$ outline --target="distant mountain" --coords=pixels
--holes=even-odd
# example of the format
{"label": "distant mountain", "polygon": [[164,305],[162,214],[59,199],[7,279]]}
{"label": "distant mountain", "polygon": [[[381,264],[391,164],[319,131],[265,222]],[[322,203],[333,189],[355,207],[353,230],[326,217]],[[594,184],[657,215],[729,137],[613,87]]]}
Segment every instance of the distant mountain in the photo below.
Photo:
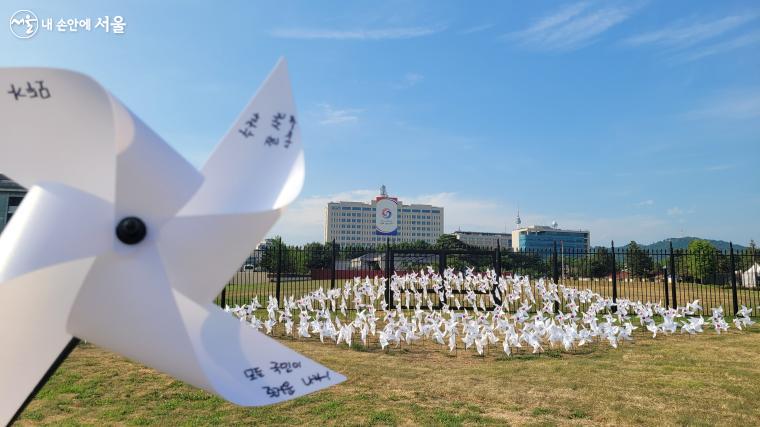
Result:
{"label": "distant mountain", "polygon": [[[723,251],[729,251],[729,242],[721,240],[703,239],[696,237],[680,237],[678,238],[669,238],[647,245],[639,243],[639,246],[644,249],[652,251],[668,250],[671,242],[674,249],[686,249],[691,241],[696,240],[706,240],[712,244],[717,249]],[[732,245],[736,251],[748,249],[747,247],[737,244]],[[628,245],[623,246],[625,249]]]}

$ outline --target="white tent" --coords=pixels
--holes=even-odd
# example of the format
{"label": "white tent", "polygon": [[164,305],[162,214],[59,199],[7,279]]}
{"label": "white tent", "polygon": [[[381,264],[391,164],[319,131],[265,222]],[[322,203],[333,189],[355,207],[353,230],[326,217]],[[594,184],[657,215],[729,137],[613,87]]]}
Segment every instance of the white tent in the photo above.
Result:
{"label": "white tent", "polygon": [[756,263],[754,265],[741,274],[742,282],[742,287],[753,288],[757,287],[760,282],[760,264]]}

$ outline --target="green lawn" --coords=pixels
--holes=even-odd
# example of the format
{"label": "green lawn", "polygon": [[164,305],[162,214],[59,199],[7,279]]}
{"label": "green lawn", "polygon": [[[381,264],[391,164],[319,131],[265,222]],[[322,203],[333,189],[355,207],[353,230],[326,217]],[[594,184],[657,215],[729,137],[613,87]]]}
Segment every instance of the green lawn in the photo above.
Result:
{"label": "green lawn", "polygon": [[696,336],[675,335],[654,340],[637,333],[636,342],[623,344],[618,350],[599,343],[573,353],[550,351],[540,355],[522,354],[508,359],[495,350],[483,357],[459,350],[455,356],[430,343],[386,351],[321,344],[313,341],[281,341],[347,376],[349,381],[330,389],[278,405],[261,408],[241,408],[87,343],[77,348],[23,414],[20,425],[53,424],[123,424],[192,425],[221,424],[294,425],[391,425],[400,424],[455,425],[486,424],[511,425],[756,425],[760,419],[760,326],[745,332],[733,331],[719,336],[711,332]]}

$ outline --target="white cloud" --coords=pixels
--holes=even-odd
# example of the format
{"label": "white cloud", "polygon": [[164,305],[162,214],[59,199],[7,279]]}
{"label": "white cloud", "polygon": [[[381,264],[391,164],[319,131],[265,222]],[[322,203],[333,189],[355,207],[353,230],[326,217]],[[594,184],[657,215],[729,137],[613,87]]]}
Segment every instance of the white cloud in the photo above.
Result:
{"label": "white cloud", "polygon": [[460,31],[459,34],[464,35],[471,34],[484,31],[489,29],[493,27],[495,25],[491,24],[483,24],[477,26],[471,27]]}
{"label": "white cloud", "polygon": [[325,29],[293,28],[286,28],[276,29],[270,32],[271,36],[279,38],[294,39],[307,39],[350,40],[376,40],[399,39],[405,39],[429,36],[445,30],[445,26],[430,26],[428,27],[401,27],[374,29],[357,29],[347,30]]}
{"label": "white cloud", "polygon": [[316,241],[320,242],[324,240],[324,230],[325,208],[329,202],[340,201],[367,201],[373,198],[378,194],[378,190],[364,190],[360,189],[327,195],[321,195],[299,198],[285,210],[284,214],[270,233],[270,236],[277,235],[283,236],[285,241],[292,244],[298,244]]}
{"label": "white cloud", "polygon": [[704,101],[702,107],[695,109],[684,114],[683,117],[690,120],[715,119],[730,119],[735,120],[754,119],[760,117],[760,87],[754,87],[752,88],[743,88],[724,92]]}
{"label": "white cloud", "polygon": [[726,41],[711,44],[703,47],[695,51],[676,57],[675,60],[686,62],[698,60],[703,58],[720,54],[755,45],[760,44],[760,31],[754,31],[736,37]]}
{"label": "white cloud", "polygon": [[417,73],[411,72],[404,75],[403,79],[398,83],[392,86],[397,89],[404,89],[409,88],[416,85],[424,80],[424,75]]}
{"label": "white cloud", "polygon": [[[756,13],[748,13],[739,15],[732,15],[710,21],[693,22],[687,23],[681,22],[672,24],[662,29],[640,34],[627,38],[624,43],[633,46],[657,46],[668,49],[672,52],[676,52],[671,59],[675,63],[681,63],[694,61],[754,45],[760,44],[760,31],[755,30],[736,35],[736,31],[743,27],[748,23],[757,19],[760,15]],[[731,32],[735,33],[730,38],[726,38]]]}
{"label": "white cloud", "polygon": [[704,168],[705,171],[712,172],[717,172],[729,170],[737,168],[735,164],[715,164],[717,165],[712,165]]}
{"label": "white cloud", "polygon": [[629,38],[624,41],[628,44],[638,46],[651,44],[669,47],[683,48],[716,37],[741,26],[750,21],[755,19],[757,15],[736,15],[724,17],[710,22],[699,22],[688,24],[681,23],[672,25],[662,29],[637,35]]}
{"label": "white cloud", "polygon": [[693,208],[689,209],[683,209],[677,206],[666,209],[666,213],[667,215],[673,217],[681,217],[681,216],[693,214],[695,211]]}
{"label": "white cloud", "polygon": [[639,207],[652,206],[655,204],[654,200],[650,199],[649,199],[647,200],[646,200],[636,203],[635,206]]}
{"label": "white cloud", "polygon": [[469,231],[497,231],[511,230],[516,210],[510,206],[495,200],[473,198],[450,192],[442,192],[444,193],[426,194],[406,198],[401,200],[405,201],[444,207],[444,216],[445,232],[452,232],[458,229]]}
{"label": "white cloud", "polygon": [[358,121],[358,114],[364,110],[358,109],[335,109],[329,104],[318,104],[322,111],[321,112],[321,117],[318,122],[323,125],[334,125]]}
{"label": "white cloud", "polygon": [[553,14],[542,18],[524,30],[506,35],[506,39],[513,40],[524,46],[541,50],[556,51],[567,51],[577,49],[594,42],[599,35],[628,18],[633,12],[632,8],[615,7],[593,8],[589,2],[582,2],[566,6]]}

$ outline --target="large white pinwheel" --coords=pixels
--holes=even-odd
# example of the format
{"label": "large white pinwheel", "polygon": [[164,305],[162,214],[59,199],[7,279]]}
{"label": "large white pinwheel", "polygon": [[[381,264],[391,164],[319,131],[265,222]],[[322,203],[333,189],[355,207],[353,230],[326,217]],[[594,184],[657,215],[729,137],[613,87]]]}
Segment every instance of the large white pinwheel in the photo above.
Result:
{"label": "large white pinwheel", "polygon": [[76,72],[44,68],[0,68],[0,85],[10,89],[0,97],[0,171],[30,190],[0,238],[0,424],[10,420],[76,336],[154,368],[241,405],[264,405],[290,399],[344,381],[344,377],[310,360],[241,323],[210,302],[301,189],[304,177],[304,159],[285,60],[281,60],[199,172],[94,80]]}

